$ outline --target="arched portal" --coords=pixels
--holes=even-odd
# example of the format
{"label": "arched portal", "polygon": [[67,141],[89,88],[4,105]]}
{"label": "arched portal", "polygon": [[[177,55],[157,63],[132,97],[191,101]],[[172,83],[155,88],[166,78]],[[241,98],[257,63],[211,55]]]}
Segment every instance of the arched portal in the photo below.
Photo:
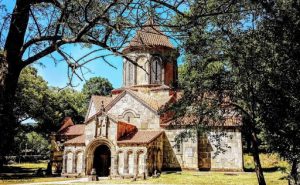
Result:
{"label": "arched portal", "polygon": [[102,152],[98,151],[100,152],[96,152],[96,150],[102,150],[97,148],[105,147],[109,149],[110,155],[110,162],[111,166],[110,171],[110,175],[114,176],[115,175],[116,175],[117,168],[116,161],[116,154],[115,147],[112,142],[105,138],[102,137],[92,140],[90,143],[86,148],[85,157],[85,171],[87,175],[90,175],[92,170],[94,167],[94,159],[96,158],[93,156]]}
{"label": "arched portal", "polygon": [[104,145],[101,145],[97,147],[94,153],[93,168],[97,169],[96,170],[96,172],[99,177],[103,177],[108,176],[110,175],[111,159],[111,152],[108,146]]}

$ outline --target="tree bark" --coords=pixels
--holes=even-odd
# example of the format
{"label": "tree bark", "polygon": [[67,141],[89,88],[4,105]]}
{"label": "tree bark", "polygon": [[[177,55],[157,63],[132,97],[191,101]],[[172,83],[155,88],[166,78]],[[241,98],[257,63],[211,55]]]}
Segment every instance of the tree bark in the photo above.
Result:
{"label": "tree bark", "polygon": [[26,66],[22,62],[22,58],[21,49],[24,43],[24,38],[27,28],[29,20],[30,4],[30,0],[17,0],[12,15],[4,48],[3,53],[0,54],[0,129],[0,167],[2,166],[4,158],[3,157],[9,153],[13,149],[14,139],[17,127],[17,122],[13,112],[14,106],[15,94],[17,86],[19,76],[22,68]]}
{"label": "tree bark", "polygon": [[8,154],[14,148],[13,141],[17,127],[17,122],[15,118],[13,110],[14,106],[15,93],[19,76],[21,69],[12,65],[7,61],[5,57],[1,56],[0,61],[0,129],[0,167],[2,166],[4,158],[3,157]]}
{"label": "tree bark", "polygon": [[292,167],[290,175],[291,178],[289,180],[289,185],[298,185],[299,181],[298,183],[298,160],[296,159],[294,159],[292,163]]}
{"label": "tree bark", "polygon": [[253,128],[252,130],[251,137],[252,149],[252,153],[254,161],[255,167],[255,171],[257,176],[258,182],[259,185],[266,185],[266,183],[264,178],[263,171],[260,161],[259,152],[259,148],[258,139],[256,134]]}

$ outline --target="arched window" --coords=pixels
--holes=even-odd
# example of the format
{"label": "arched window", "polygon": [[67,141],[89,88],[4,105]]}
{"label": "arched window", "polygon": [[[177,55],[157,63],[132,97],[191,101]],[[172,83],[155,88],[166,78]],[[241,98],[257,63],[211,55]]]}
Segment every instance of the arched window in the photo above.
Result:
{"label": "arched window", "polygon": [[124,69],[125,67],[124,71],[125,69],[125,85],[128,86],[134,85],[135,80],[134,77],[135,65],[130,62],[131,61],[126,61],[125,64]]}
{"label": "arched window", "polygon": [[128,111],[125,115],[124,113],[124,120],[125,120],[129,123],[131,123],[133,117],[134,118],[135,117],[133,113],[129,112]]}
{"label": "arched window", "polygon": [[151,83],[154,84],[161,84],[162,78],[162,61],[160,57],[156,56],[152,59],[151,66]]}

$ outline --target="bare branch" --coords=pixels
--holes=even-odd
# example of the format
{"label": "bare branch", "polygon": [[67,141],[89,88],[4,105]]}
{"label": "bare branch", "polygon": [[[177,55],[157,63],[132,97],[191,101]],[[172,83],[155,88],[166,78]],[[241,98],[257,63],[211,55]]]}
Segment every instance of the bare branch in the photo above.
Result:
{"label": "bare branch", "polygon": [[41,29],[40,31],[40,26],[39,26],[37,21],[31,9],[32,8],[29,9],[31,16],[32,14],[33,19],[38,31],[40,38],[42,36]]}

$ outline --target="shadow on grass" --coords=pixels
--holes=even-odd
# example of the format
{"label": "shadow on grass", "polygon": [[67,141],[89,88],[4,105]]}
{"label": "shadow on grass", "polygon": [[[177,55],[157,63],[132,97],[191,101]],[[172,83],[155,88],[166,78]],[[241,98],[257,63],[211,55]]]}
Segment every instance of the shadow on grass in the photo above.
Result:
{"label": "shadow on grass", "polygon": [[[272,172],[281,171],[285,171],[286,169],[287,168],[279,167],[272,167],[268,168],[263,168],[263,171],[266,172]],[[255,169],[253,168],[244,168],[244,171],[247,172],[255,172]]]}
{"label": "shadow on grass", "polygon": [[17,179],[15,180],[22,179],[29,179],[45,177],[58,177],[58,175],[45,175],[45,170],[43,169],[30,168],[26,168],[11,166],[4,166],[0,171],[0,180],[12,180]]}

